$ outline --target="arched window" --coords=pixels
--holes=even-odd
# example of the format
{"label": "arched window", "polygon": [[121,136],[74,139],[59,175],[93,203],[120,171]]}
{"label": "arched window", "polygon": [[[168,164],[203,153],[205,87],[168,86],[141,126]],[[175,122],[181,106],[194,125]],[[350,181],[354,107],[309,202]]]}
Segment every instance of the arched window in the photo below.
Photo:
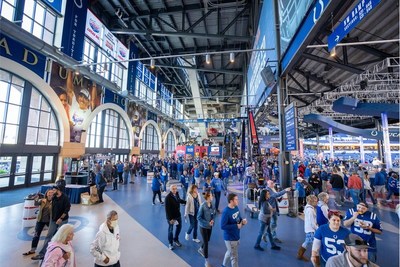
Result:
{"label": "arched window", "polygon": [[54,180],[55,176],[60,143],[59,129],[59,125],[54,112],[46,98],[42,95],[40,91],[29,82],[6,70],[0,69],[0,143],[1,147],[0,152],[0,188],[9,188],[25,186],[29,186],[36,183],[48,182]]}
{"label": "arched window", "polygon": [[175,139],[172,133],[173,132],[168,132],[166,143],[166,151],[168,152],[172,152],[174,151],[176,146],[175,141]]}
{"label": "arched window", "polygon": [[128,129],[123,119],[119,113],[111,109],[107,109],[98,113],[96,117],[92,121],[88,131],[88,135],[86,141],[86,148],[106,148],[115,150],[116,149],[130,149],[129,144],[129,138]]}
{"label": "arched window", "polygon": [[147,125],[143,134],[143,139],[141,143],[141,150],[144,150],[155,151],[160,149],[159,144],[159,137],[155,127],[151,124],[150,124],[148,125]]}

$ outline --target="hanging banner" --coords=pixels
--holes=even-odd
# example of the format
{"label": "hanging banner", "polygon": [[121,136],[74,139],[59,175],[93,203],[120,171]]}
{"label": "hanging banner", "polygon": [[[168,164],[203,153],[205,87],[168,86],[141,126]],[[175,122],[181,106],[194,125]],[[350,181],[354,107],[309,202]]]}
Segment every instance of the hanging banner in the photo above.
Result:
{"label": "hanging banner", "polygon": [[24,66],[34,72],[43,79],[44,75],[46,63],[46,57],[40,53],[34,51],[13,39],[7,36],[0,33],[0,56],[8,58]]}
{"label": "hanging banner", "polygon": [[109,89],[106,88],[105,91],[104,99],[104,103],[111,103],[115,104],[119,106],[123,109],[125,110],[126,104],[127,99],[124,97],[116,93],[115,93]]}
{"label": "hanging banner", "polygon": [[[123,43],[118,40],[117,39],[117,44],[116,59],[119,61],[127,61],[129,56],[129,53],[127,48]],[[127,68],[128,66],[128,62],[121,62],[121,64]]]}
{"label": "hanging banner", "polygon": [[251,138],[252,150],[252,155],[253,157],[261,155],[260,154],[260,149],[258,136],[257,131],[255,124],[253,113],[254,112],[250,111],[248,112],[249,122],[249,134]]}
{"label": "hanging banner", "polygon": [[85,78],[81,75],[77,75],[71,70],[67,69],[55,62],[53,62],[51,76],[50,85],[55,91],[63,105],[69,121],[70,129],[70,142],[74,142],[81,143],[81,135],[84,123],[93,110],[101,104],[102,94],[102,87],[94,82]]}
{"label": "hanging banner", "polygon": [[44,0],[42,1],[46,4],[59,14],[61,15],[62,4],[62,0]]}
{"label": "hanging banner", "polygon": [[243,160],[245,156],[246,138],[246,123],[244,119],[242,122],[241,140],[241,156]]}
{"label": "hanging banner", "polygon": [[218,146],[209,146],[208,149],[208,156],[211,157],[221,157],[222,155],[222,147]]}
{"label": "hanging banner", "polygon": [[[138,78],[140,81],[142,74],[142,69],[141,65],[139,68],[140,61],[130,61],[128,64],[128,71],[127,86],[127,90],[130,94],[135,95],[136,90],[138,90],[138,88],[136,88],[136,80],[139,75],[140,78]],[[136,45],[131,41],[129,44],[129,59],[133,59],[138,58],[139,51]]]}
{"label": "hanging banner", "polygon": [[134,146],[137,147],[139,146],[139,136],[143,126],[147,120],[147,110],[143,107],[134,102],[129,102],[127,112],[128,117],[129,117],[131,122],[134,139]]}
{"label": "hanging banner", "polygon": [[186,153],[186,146],[177,146],[176,149],[176,154],[178,158],[184,158]]}
{"label": "hanging banner", "polygon": [[82,61],[83,52],[84,44],[84,40],[86,20],[88,8],[88,1],[67,0],[65,13],[64,20],[64,24],[62,38],[61,46],[62,52],[78,61]]}
{"label": "hanging banner", "polygon": [[192,160],[194,157],[194,146],[186,146],[186,160]]}
{"label": "hanging banner", "polygon": [[89,10],[87,12],[85,31],[86,36],[87,36],[100,47],[102,46],[102,35],[104,26],[100,20]]}
{"label": "hanging banner", "polygon": [[211,122],[206,124],[207,130],[207,134],[209,138],[216,137],[223,137],[225,133],[225,129],[224,122]]}
{"label": "hanging banner", "polygon": [[108,55],[114,57],[112,58],[116,58],[117,44],[118,40],[105,26],[104,29],[104,35],[102,47],[105,50]]}

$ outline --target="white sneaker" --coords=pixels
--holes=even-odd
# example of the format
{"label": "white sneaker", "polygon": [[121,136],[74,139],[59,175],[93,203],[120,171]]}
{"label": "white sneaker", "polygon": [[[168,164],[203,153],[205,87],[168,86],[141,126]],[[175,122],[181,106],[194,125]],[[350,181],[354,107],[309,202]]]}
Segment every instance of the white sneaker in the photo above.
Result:
{"label": "white sneaker", "polygon": [[188,241],[190,237],[190,235],[186,233],[185,234],[185,240],[187,240]]}
{"label": "white sneaker", "polygon": [[191,239],[195,242],[198,243],[202,242],[200,240],[196,238],[197,239]]}

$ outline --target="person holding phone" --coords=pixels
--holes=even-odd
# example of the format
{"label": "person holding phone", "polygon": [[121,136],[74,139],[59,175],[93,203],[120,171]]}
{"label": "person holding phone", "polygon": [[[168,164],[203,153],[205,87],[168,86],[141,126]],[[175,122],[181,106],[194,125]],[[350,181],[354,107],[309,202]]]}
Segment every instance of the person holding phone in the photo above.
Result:
{"label": "person holding phone", "polygon": [[241,217],[240,212],[238,207],[239,199],[237,195],[233,193],[229,193],[227,198],[228,202],[228,206],[223,210],[221,218],[221,228],[223,232],[224,239],[227,250],[225,254],[222,266],[226,266],[230,258],[232,267],[238,267],[238,251],[240,236],[240,230],[243,226],[247,224],[247,219]]}

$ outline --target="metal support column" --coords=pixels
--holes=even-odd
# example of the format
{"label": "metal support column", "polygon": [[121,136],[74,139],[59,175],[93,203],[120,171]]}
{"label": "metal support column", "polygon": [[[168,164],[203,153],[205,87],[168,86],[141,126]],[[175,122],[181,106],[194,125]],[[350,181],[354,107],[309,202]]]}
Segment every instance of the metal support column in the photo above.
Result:
{"label": "metal support column", "polygon": [[359,144],[360,148],[360,159],[361,163],[365,163],[365,153],[363,141],[363,137],[362,136],[358,137],[360,138]]}
{"label": "metal support column", "polygon": [[[377,140],[378,158],[380,160],[382,160],[383,156],[383,149],[382,140]],[[376,129],[377,131],[381,131],[382,130],[381,128],[381,124],[379,120],[377,118],[375,121]]]}
{"label": "metal support column", "polygon": [[332,159],[334,159],[333,144],[333,132],[332,127],[329,127],[329,136],[330,152],[330,159],[334,160]]}
{"label": "metal support column", "polygon": [[388,169],[392,167],[391,151],[390,146],[389,132],[388,121],[387,113],[381,113],[382,124],[383,140],[384,155],[383,162],[384,162],[386,166],[386,170],[390,170]]}

